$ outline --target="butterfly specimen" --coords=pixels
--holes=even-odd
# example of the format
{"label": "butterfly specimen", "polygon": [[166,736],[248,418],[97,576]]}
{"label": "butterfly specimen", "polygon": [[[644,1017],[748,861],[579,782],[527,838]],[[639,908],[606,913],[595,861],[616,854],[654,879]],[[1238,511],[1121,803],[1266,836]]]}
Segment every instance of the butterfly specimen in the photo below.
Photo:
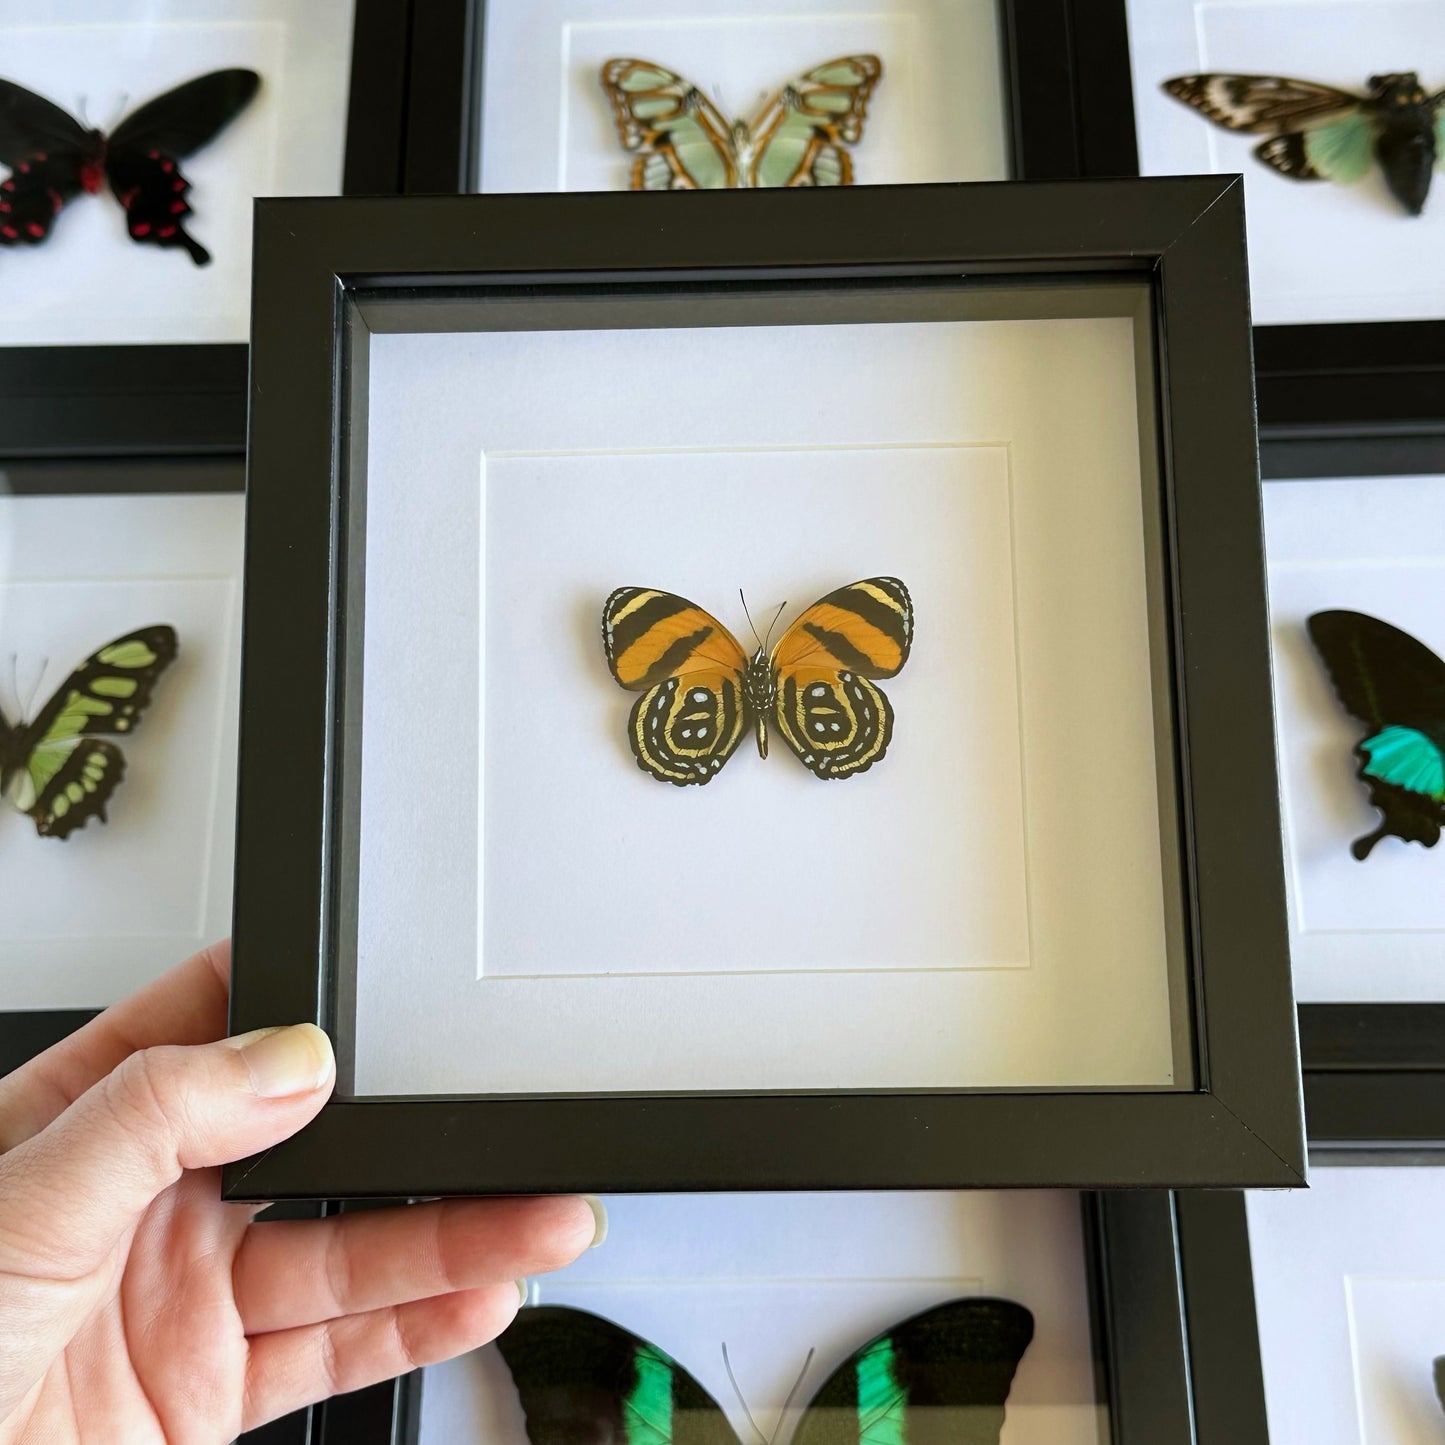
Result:
{"label": "butterfly specimen", "polygon": [[210,255],[184,228],[184,218],[193,212],[187,198],[190,187],[176,163],[208,142],[249,103],[257,91],[261,80],[253,70],[227,69],[204,75],[157,97],[125,117],[110,135],[88,128],[50,101],[8,80],[0,80],[0,161],[13,172],[0,186],[0,245],[37,244],[45,240],[63,206],[82,191],[97,195],[106,183],[125,211],[128,233],[138,243],[184,248],[198,266],[209,263]]}
{"label": "butterfly specimen", "polygon": [[[913,1317],[868,1342],[825,1382],[801,1416],[792,1445],[922,1445],[934,1441],[957,1445],[999,1445],[1009,1387],[1035,1328],[1029,1310],[1003,1299],[979,1298],[951,1301]],[[695,1378],[660,1349],[599,1316],[564,1307],[540,1306],[524,1308],[496,1343],[518,1389],[530,1445],[739,1445],[723,1411]]]}
{"label": "butterfly specimen", "polygon": [[1253,150],[1256,157],[1283,175],[1300,180],[1330,180],[1347,184],[1362,179],[1373,161],[1380,165],[1392,194],[1411,215],[1420,215],[1430,188],[1432,169],[1445,152],[1445,91],[1427,94],[1414,71],[1371,76],[1365,95],[1311,82],[1281,77],[1222,74],[1189,75],[1164,82],[1164,90],[1227,130],[1269,136]]}
{"label": "butterfly specimen", "polygon": [[1391,835],[1432,848],[1438,842],[1445,819],[1445,662],[1410,635],[1374,617],[1351,611],[1318,612],[1307,619],[1308,632],[1328,671],[1336,693],[1344,707],[1371,730],[1353,749],[1359,762],[1358,776],[1369,787],[1370,801],[1383,815],[1379,829],[1351,844],[1352,854],[1362,861],[1382,838]]}
{"label": "butterfly specimen", "polygon": [[679,786],[707,784],[729,758],[748,728],[754,729],[760,756],[767,757],[769,723],[804,764],[820,779],[847,778],[883,758],[893,733],[893,708],[873,680],[894,677],[908,659],[913,633],[913,608],[906,586],[896,578],[874,577],[834,590],[805,611],[784,633],[770,655],[761,640],[751,659],[723,624],[695,604],[669,592],[639,587],[622,587],[608,596],[603,608],[603,643],[613,676],[622,687],[642,694],[631,711],[628,739],[639,766],[654,777]]}
{"label": "butterfly specimen", "polygon": [[105,807],[125,773],[125,758],[117,746],[97,734],[123,735],[133,731],[153,692],[157,679],[177,656],[177,637],[172,627],[156,624],[119,637],[91,655],[72,672],[31,723],[12,723],[0,712],[0,790],[18,810],[31,816],[41,837],[65,838],[95,815],[105,822]]}
{"label": "butterfly specimen", "polygon": [[612,103],[622,146],[638,154],[631,173],[632,190],[828,186],[852,183],[852,158],[845,147],[861,140],[868,101],[882,74],[881,61],[874,55],[853,55],[832,60],[791,81],[767,102],[752,121],[731,121],[695,85],[655,62],[620,58],[604,62],[600,80]]}

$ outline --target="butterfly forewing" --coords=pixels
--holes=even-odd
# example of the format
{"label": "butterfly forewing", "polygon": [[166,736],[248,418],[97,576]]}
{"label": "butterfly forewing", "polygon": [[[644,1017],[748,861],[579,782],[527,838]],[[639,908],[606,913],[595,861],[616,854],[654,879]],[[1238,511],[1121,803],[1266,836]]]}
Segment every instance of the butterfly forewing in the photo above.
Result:
{"label": "butterfly forewing", "polygon": [[704,94],[684,78],[651,61],[628,58],[609,59],[602,67],[601,82],[612,103],[618,134],[626,150],[640,152],[632,170],[631,189],[641,190],[729,188],[739,185],[730,126]]}
{"label": "butterfly forewing", "polygon": [[999,1445],[1007,1400],[1016,1369],[1033,1336],[1033,1317],[1025,1307],[1004,1299],[979,1298],[953,1301],[917,1315],[870,1341],[829,1378],[804,1412],[792,1441],[797,1445]]}
{"label": "butterfly forewing", "polygon": [[1307,623],[1309,634],[1327,669],[1340,703],[1371,730],[1355,747],[1359,776],[1369,789],[1371,803],[1383,814],[1381,828],[1351,845],[1356,858],[1364,859],[1383,836],[1391,835],[1429,847],[1438,842],[1445,822],[1445,662],[1410,635],[1370,615],[1335,609],[1311,615]]}
{"label": "butterfly forewing", "polygon": [[660,589],[625,587],[610,595],[603,607],[603,647],[614,678],[626,689],[643,691],[629,716],[629,743],[639,766],[656,778],[681,786],[705,784],[720,770],[747,730],[752,717],[743,684],[748,662],[739,643],[723,625],[696,604]]}
{"label": "butterfly forewing", "polygon": [[607,1320],[583,1311],[560,1307],[536,1306],[522,1309],[496,1343],[516,1385],[531,1445],[738,1445],[737,1438],[717,1404],[699,1383],[665,1352]]}
{"label": "butterfly forewing", "polygon": [[1360,107],[1363,96],[1309,81],[1277,76],[1206,73],[1180,77],[1166,81],[1163,89],[1217,124],[1232,131],[1264,134],[1298,129],[1319,122],[1339,112]]}
{"label": "butterfly forewing", "polygon": [[855,55],[832,60],[795,80],[768,103],[752,125],[753,145],[752,185],[763,187],[787,187],[844,185],[852,183],[852,159],[845,147],[861,139],[869,99],[882,74],[881,61],[874,55]]}
{"label": "butterfly forewing", "polygon": [[176,634],[170,626],[156,625],[119,637],[87,658],[56,691],[31,725],[9,728],[0,757],[5,773],[3,785],[12,804],[32,817],[39,834],[64,838],[95,815],[104,821],[106,804],[123,776],[126,764],[119,749],[95,734],[125,735],[133,730],[150,701],[157,679],[177,654]]}

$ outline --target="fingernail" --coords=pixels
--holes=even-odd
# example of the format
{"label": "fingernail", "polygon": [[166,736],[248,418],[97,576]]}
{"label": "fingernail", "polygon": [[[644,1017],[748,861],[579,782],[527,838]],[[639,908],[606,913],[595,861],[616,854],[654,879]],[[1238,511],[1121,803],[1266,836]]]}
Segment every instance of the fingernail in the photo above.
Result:
{"label": "fingernail", "polygon": [[313,1024],[305,1023],[287,1027],[258,1030],[229,1041],[239,1052],[249,1071],[253,1090],[261,1098],[276,1098],[311,1092],[321,1087],[330,1077],[334,1065],[331,1044],[325,1032]]}
{"label": "fingernail", "polygon": [[594,1235],[589,1247],[594,1249],[604,1242],[608,1233],[608,1216],[606,1208],[602,1201],[594,1195],[586,1194],[581,1196],[591,1210],[594,1221]]}
{"label": "fingernail", "polygon": [[529,1299],[529,1285],[527,1279],[517,1279],[515,1283],[519,1293],[521,1306],[526,1306]]}

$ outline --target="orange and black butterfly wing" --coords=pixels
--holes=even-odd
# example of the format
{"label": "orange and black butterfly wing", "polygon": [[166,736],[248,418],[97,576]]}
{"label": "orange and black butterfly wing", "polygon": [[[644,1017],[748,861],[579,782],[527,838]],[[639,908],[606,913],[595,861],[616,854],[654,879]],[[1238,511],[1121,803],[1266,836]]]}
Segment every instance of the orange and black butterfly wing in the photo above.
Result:
{"label": "orange and black butterfly wing", "polygon": [[603,608],[603,641],[608,664],[619,686],[641,692],[629,719],[628,740],[639,766],[655,778],[680,786],[709,783],[736,748],[751,722],[743,681],[747,660],[739,643],[723,625],[697,605],[671,593],[651,588],[623,587],[610,594]]}
{"label": "orange and black butterfly wing", "polygon": [[883,757],[892,738],[895,711],[875,680],[894,677],[908,660],[913,634],[913,609],[908,590],[898,578],[873,577],[833,591],[809,608],[794,622],[774,649],[771,659],[776,693],[774,720],[787,745],[816,776],[827,779],[845,778],[868,769]]}

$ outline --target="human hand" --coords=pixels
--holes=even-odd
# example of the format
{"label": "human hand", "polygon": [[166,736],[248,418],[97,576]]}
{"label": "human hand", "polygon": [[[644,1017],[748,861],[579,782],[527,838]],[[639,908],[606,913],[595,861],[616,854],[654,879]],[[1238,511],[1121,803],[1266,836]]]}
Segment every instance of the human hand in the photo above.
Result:
{"label": "human hand", "polygon": [[0,1082],[0,1445],[57,1445],[61,1442],[221,1442],[281,1414],[477,1347],[504,1329],[520,1304],[516,1279],[571,1261],[600,1235],[602,1215],[577,1196],[446,1201],[316,1220],[253,1223],[258,1206],[222,1202],[216,1166],[265,1149],[297,1131],[318,1112],[335,1083],[333,1054],[324,1033],[310,1024],[220,1040],[226,1021],[230,947],[223,943],[201,952]]}

